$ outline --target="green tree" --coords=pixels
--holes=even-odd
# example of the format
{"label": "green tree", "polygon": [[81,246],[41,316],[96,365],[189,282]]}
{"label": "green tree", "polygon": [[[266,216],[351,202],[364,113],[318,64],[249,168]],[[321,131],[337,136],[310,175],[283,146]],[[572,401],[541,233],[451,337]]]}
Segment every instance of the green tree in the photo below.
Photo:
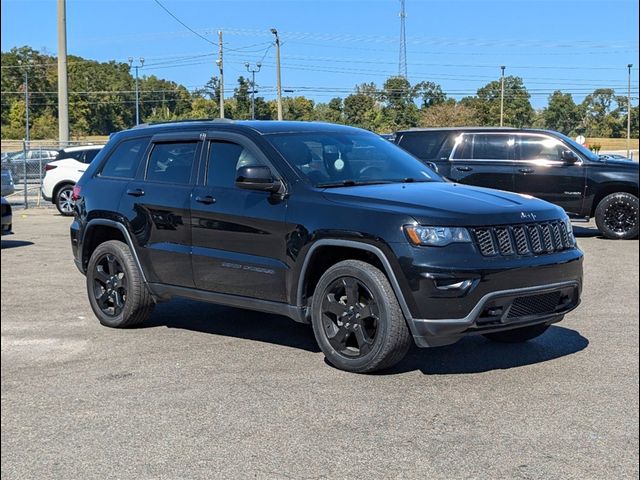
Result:
{"label": "green tree", "polygon": [[327,103],[319,103],[315,105],[315,109],[314,116],[316,120],[334,123],[343,123],[343,103],[341,98],[336,97],[332,99]]}
{"label": "green tree", "polygon": [[[516,76],[507,76],[504,80],[504,125],[521,128],[532,125],[534,117],[534,111],[529,100],[530,96],[521,78]],[[463,103],[478,110],[479,120],[482,125],[491,126],[499,125],[500,121],[501,87],[501,81],[495,80],[477,90],[477,97],[463,99]]]}
{"label": "green tree", "polygon": [[443,91],[440,85],[430,81],[424,81],[415,85],[414,90],[418,96],[422,99],[421,108],[424,109],[444,103],[447,99],[447,95]]}
{"label": "green tree", "polygon": [[620,113],[620,109],[613,89],[596,89],[594,92],[586,96],[581,106],[583,110],[583,125],[585,129],[585,135],[589,137],[622,137],[624,129],[623,122]]}
{"label": "green tree", "polygon": [[575,103],[571,94],[567,93],[563,93],[557,89],[549,98],[547,107],[543,109],[542,114],[543,126],[549,129],[558,131],[567,135],[572,135],[576,133],[576,128],[579,128],[582,119],[580,109]]}
{"label": "green tree", "polygon": [[418,109],[414,101],[416,96],[416,91],[411,86],[408,80],[403,77],[398,76],[388,78],[385,82],[379,98],[384,102],[382,129],[389,131],[416,126],[419,119],[419,114]]}
{"label": "green tree", "polygon": [[453,102],[445,102],[430,107],[421,111],[420,126],[425,127],[447,127],[470,126],[475,126],[479,125],[478,115],[476,110],[471,106]]}
{"label": "green tree", "polygon": [[347,124],[371,130],[375,129],[375,123],[374,121],[377,115],[376,108],[376,99],[370,95],[363,93],[355,93],[346,97],[344,101],[344,117]]}

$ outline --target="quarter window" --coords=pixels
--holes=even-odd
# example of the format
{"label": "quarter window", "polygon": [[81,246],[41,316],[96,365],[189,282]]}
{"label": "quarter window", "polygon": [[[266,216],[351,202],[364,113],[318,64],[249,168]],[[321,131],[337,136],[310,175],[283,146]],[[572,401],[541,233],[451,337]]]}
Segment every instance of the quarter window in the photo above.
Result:
{"label": "quarter window", "polygon": [[161,143],[155,144],[149,157],[146,176],[146,180],[153,181],[180,184],[188,184],[190,181],[192,169],[197,148],[197,142],[176,142],[174,143]]}
{"label": "quarter window", "polygon": [[142,154],[146,148],[149,141],[149,137],[144,137],[123,141],[118,145],[109,157],[102,169],[100,175],[105,177],[126,178],[134,178]]}

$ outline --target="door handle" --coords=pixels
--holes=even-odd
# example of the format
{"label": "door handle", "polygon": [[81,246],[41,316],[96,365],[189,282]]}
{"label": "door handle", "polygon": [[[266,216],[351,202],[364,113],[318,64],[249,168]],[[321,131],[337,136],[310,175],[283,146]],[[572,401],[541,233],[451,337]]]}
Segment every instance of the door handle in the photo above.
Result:
{"label": "door handle", "polygon": [[144,195],[144,190],[140,188],[136,188],[134,189],[128,189],[126,192],[127,194],[135,197],[139,197]]}
{"label": "door handle", "polygon": [[212,204],[216,202],[216,199],[209,195],[205,195],[207,196],[198,196],[195,198],[196,202],[197,202],[208,205]]}
{"label": "door handle", "polygon": [[472,171],[472,168],[467,166],[458,166],[454,168],[459,171],[464,172]]}
{"label": "door handle", "polygon": [[534,169],[532,168],[521,168],[520,167],[519,172],[527,174],[528,173],[534,173]]}

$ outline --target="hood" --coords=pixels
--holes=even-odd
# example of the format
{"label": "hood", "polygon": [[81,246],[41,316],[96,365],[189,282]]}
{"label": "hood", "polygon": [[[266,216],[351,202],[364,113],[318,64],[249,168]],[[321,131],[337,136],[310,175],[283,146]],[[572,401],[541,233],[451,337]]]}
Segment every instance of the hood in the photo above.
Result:
{"label": "hood", "polygon": [[411,216],[420,224],[446,226],[475,226],[526,223],[556,219],[564,215],[564,211],[559,207],[539,199],[514,193],[453,183],[437,182],[390,184],[346,187],[327,189],[323,192],[326,199],[335,203],[352,205],[365,209],[400,213]]}

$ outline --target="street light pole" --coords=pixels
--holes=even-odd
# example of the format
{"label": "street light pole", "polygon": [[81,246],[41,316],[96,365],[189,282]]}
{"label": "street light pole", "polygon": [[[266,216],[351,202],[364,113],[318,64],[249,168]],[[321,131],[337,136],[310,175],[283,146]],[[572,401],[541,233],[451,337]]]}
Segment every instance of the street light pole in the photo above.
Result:
{"label": "street light pole", "polygon": [[216,61],[216,63],[219,68],[220,75],[219,86],[219,99],[220,97],[219,112],[220,118],[225,118],[224,105],[224,87],[223,54],[223,34],[222,30],[218,31],[219,47],[218,58]]}
{"label": "street light pole", "polygon": [[245,66],[248,72],[252,74],[252,80],[251,85],[252,89],[251,94],[251,119],[255,121],[255,92],[256,94],[255,74],[260,71],[261,67],[261,62],[258,62],[253,69],[250,68],[250,64],[247,62]]}
{"label": "street light pole", "polygon": [[277,30],[273,27],[270,32],[275,36],[276,56],[276,64],[277,86],[277,98],[278,120],[283,121],[282,95],[281,86],[281,78],[280,55],[280,41]]}
{"label": "street light pole", "polygon": [[30,126],[29,95],[29,74],[28,69],[29,68],[25,67],[24,74],[25,109],[25,140],[28,144],[30,141]]}
{"label": "street light pole", "polygon": [[140,121],[139,110],[139,79],[138,70],[143,67],[144,62],[144,58],[140,57],[139,60],[139,65],[133,65],[133,57],[129,57],[129,65],[135,69],[135,101],[136,121],[136,125],[139,125]]}
{"label": "street light pole", "polygon": [[626,154],[627,158],[630,158],[630,144],[631,122],[631,70],[634,64],[628,64],[628,84],[627,107],[627,150]]}
{"label": "street light pole", "polygon": [[502,127],[504,124],[504,83],[505,77],[504,79],[505,69],[505,65],[501,66],[501,96],[500,117],[500,126]]}

